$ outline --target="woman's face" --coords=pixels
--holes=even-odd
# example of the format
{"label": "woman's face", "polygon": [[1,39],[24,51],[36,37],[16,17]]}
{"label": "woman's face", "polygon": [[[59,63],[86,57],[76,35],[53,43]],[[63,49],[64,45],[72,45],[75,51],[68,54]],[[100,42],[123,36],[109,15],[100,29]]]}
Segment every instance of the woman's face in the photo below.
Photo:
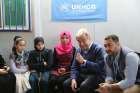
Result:
{"label": "woman's face", "polygon": [[16,46],[16,51],[19,52],[21,52],[25,49],[26,45],[25,41],[20,41],[16,44],[15,48]]}
{"label": "woman's face", "polygon": [[68,36],[67,35],[63,35],[60,40],[62,45],[67,45],[68,44],[70,40]]}

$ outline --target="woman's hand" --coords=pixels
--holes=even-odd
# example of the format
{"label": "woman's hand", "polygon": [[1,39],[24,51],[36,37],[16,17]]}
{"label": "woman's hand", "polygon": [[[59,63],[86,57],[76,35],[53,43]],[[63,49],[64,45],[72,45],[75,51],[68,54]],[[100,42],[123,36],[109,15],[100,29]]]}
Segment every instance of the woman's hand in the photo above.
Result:
{"label": "woman's hand", "polygon": [[6,74],[8,74],[7,70],[3,69],[0,69],[0,73],[1,75]]}
{"label": "woman's hand", "polygon": [[64,68],[59,68],[58,71],[59,74],[62,75],[66,72],[66,69]]}

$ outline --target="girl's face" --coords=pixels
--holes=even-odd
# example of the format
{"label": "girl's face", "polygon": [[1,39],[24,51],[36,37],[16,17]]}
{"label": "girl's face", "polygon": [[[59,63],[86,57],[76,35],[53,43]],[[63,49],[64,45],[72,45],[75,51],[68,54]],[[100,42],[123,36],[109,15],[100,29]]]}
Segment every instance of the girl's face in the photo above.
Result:
{"label": "girl's face", "polygon": [[20,41],[15,45],[16,49],[17,52],[21,52],[25,49],[26,45],[25,41],[21,40],[23,41]]}
{"label": "girl's face", "polygon": [[44,43],[40,42],[34,47],[38,48],[36,49],[41,51],[42,50],[43,50],[45,46]]}
{"label": "girl's face", "polygon": [[63,45],[67,45],[68,43],[69,41],[70,43],[69,37],[67,35],[63,35],[60,40]]}

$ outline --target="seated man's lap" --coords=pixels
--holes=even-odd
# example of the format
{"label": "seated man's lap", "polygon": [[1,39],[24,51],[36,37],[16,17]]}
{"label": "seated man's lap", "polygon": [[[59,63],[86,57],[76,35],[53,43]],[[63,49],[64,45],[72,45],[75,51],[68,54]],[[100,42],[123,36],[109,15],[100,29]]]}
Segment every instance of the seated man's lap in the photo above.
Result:
{"label": "seated man's lap", "polygon": [[123,93],[123,91],[111,91],[111,93]]}
{"label": "seated man's lap", "polygon": [[[78,89],[79,91],[79,89],[84,92],[84,91],[88,92],[87,91],[90,93],[90,92],[94,93],[92,92],[100,86],[98,85],[104,81],[103,79],[100,79],[100,77],[94,75],[90,75],[86,77],[78,77],[76,81],[77,81]],[[66,90],[69,86],[70,90],[71,88],[71,79],[67,79],[64,83],[64,86],[67,87],[67,88],[65,88]]]}
{"label": "seated man's lap", "polygon": [[123,91],[125,92],[122,93],[140,93],[140,85],[133,85],[133,86]]}
{"label": "seated man's lap", "polygon": [[89,76],[83,81],[82,81],[80,85],[84,85],[90,88],[96,89],[97,87],[98,89],[98,85],[101,81],[95,76]]}
{"label": "seated man's lap", "polygon": [[123,91],[111,91],[111,93],[140,93],[140,85],[133,85],[132,87],[128,88]]}

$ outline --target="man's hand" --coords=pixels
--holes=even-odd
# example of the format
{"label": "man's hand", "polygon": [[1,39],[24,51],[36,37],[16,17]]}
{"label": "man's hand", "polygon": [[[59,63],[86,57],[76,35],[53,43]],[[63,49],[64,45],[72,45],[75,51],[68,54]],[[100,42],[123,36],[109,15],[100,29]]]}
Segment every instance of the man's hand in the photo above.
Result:
{"label": "man's hand", "polygon": [[104,93],[110,93],[111,84],[106,83],[102,83],[98,85],[101,86],[99,88],[99,92]]}
{"label": "man's hand", "polygon": [[0,74],[7,74],[8,72],[4,69],[0,69]]}
{"label": "man's hand", "polygon": [[84,58],[80,55],[82,54],[78,53],[76,55],[76,59],[79,64],[83,64],[84,62]]}
{"label": "man's hand", "polygon": [[77,90],[77,83],[75,79],[72,79],[71,83],[71,87],[74,92],[78,91]]}

